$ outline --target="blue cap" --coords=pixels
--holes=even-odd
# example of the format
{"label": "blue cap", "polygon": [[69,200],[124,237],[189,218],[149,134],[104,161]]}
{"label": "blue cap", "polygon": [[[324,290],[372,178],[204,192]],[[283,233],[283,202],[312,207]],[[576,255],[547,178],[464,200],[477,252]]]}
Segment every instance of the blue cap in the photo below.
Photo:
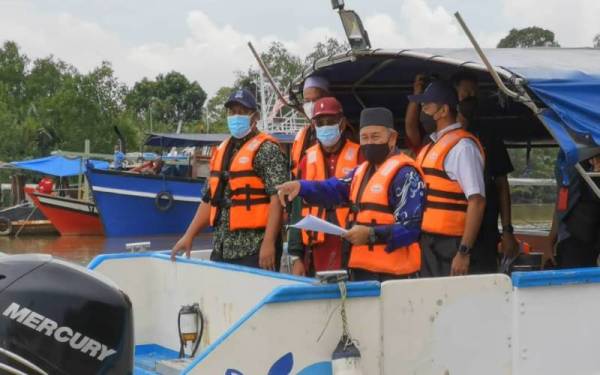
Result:
{"label": "blue cap", "polygon": [[456,91],[452,86],[442,81],[437,80],[429,84],[422,94],[414,95],[408,95],[408,100],[412,102],[423,103],[429,103],[446,104],[454,108],[458,103],[458,99]]}
{"label": "blue cap", "polygon": [[232,92],[227,101],[224,105],[228,109],[232,104],[237,103],[249,109],[256,110],[257,106],[256,100],[253,94],[249,91],[245,89],[239,89]]}

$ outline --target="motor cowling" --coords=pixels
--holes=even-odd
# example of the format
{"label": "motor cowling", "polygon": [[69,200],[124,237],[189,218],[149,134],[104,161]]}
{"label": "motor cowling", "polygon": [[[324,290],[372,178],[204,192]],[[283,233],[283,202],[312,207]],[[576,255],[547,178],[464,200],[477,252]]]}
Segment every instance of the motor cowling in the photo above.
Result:
{"label": "motor cowling", "polygon": [[132,374],[134,355],[133,319],[131,304],[127,296],[108,279],[84,268],[44,255],[15,255],[0,257],[0,363],[29,374]]}

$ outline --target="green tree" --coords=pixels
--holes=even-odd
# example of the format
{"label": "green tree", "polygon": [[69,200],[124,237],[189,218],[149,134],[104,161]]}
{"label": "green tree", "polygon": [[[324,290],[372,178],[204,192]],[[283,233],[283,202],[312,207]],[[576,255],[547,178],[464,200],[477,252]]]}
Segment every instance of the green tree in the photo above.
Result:
{"label": "green tree", "polygon": [[[312,52],[303,58],[292,54],[281,42],[273,42],[266,51],[261,53],[260,56],[268,68],[275,82],[278,86],[285,94],[292,84],[295,79],[306,69],[314,64],[318,59],[347,51],[350,46],[346,43],[341,43],[335,39],[330,38],[322,42],[317,43],[314,47]],[[260,91],[258,86],[260,81],[260,72],[257,68],[249,67],[246,72],[236,71],[236,79],[234,83],[234,88],[246,88],[255,94],[260,103]],[[217,107],[220,99],[224,103],[224,99],[222,96],[212,104]],[[220,120],[225,121],[223,114]]]}
{"label": "green tree", "polygon": [[508,35],[499,42],[497,46],[499,48],[517,48],[540,47],[560,47],[559,43],[555,40],[555,35],[552,31],[535,26],[521,29],[511,29]]}
{"label": "green tree", "polygon": [[[554,167],[558,152],[558,148],[535,148],[530,150],[528,157],[526,149],[509,149],[509,154],[515,170],[511,173],[511,177],[550,179],[554,178]],[[548,203],[555,201],[556,188],[544,186],[512,186],[511,192],[513,203]]]}
{"label": "green tree", "polygon": [[24,85],[27,65],[30,61],[26,56],[21,54],[17,45],[17,44],[11,41],[6,41],[0,49],[0,82],[7,86],[8,92],[12,95],[15,100],[21,100],[24,90]]}
{"label": "green tree", "polygon": [[207,107],[206,107],[208,118],[208,130],[205,125],[202,129],[213,133],[224,133],[228,132],[227,123],[227,113],[224,104],[227,100],[233,90],[231,87],[221,87],[217,92],[207,103]]}
{"label": "green tree", "polygon": [[[286,49],[282,43],[278,42],[273,42],[265,52],[260,53],[261,58],[268,68],[275,82],[281,90],[285,90],[290,87],[294,79],[299,76],[304,68],[302,60],[299,56],[294,55]],[[236,71],[236,80],[234,84],[236,88],[240,87],[245,88],[255,93],[259,92],[258,88],[260,71],[256,68],[250,68],[245,72]],[[257,100],[261,99],[257,95]]]}
{"label": "green tree", "polygon": [[314,47],[313,52],[307,55],[304,61],[304,67],[306,68],[310,67],[320,59],[326,57],[331,56],[345,52],[351,48],[347,42],[340,43],[337,39],[332,38],[328,38],[325,42],[318,42]]}
{"label": "green tree", "polygon": [[127,144],[137,147],[140,135],[132,116],[126,112],[123,101],[128,88],[117,80],[109,63],[105,62],[88,74],[81,74],[72,66],[51,56],[31,62],[27,57],[19,52],[18,45],[8,41],[0,51],[0,138],[0,160],[13,160],[44,156],[57,149],[73,151],[82,151],[85,139],[90,139],[93,152],[111,153],[116,140],[116,135],[113,131],[113,126],[118,126],[125,135]]}
{"label": "green tree", "polygon": [[125,102],[128,109],[137,114],[140,120],[152,122],[153,130],[169,131],[173,132],[184,127],[188,130],[200,121],[202,116],[202,107],[206,99],[206,93],[196,81],[191,82],[182,74],[174,71],[165,75],[159,74],[154,81],[145,79],[135,84],[132,90],[126,95]]}

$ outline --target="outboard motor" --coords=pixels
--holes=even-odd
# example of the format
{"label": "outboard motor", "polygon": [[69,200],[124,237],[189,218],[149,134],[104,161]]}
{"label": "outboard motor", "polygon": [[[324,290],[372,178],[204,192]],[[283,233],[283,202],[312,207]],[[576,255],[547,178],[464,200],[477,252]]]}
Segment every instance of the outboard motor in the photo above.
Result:
{"label": "outboard motor", "polygon": [[134,355],[133,319],[131,304],[128,298],[114,283],[102,276],[79,266],[44,255],[0,256],[0,367],[10,373],[45,374],[132,374]]}

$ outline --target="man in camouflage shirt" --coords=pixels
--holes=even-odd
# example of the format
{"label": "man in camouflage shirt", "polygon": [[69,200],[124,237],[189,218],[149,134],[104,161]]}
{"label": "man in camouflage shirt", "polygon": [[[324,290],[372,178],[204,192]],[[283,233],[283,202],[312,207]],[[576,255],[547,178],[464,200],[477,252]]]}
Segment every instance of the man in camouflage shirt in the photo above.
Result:
{"label": "man in camouflage shirt", "polygon": [[[289,175],[288,164],[286,158],[278,144],[268,139],[261,143],[252,161],[253,172],[262,181],[266,195],[270,197],[268,218],[266,228],[230,230],[232,193],[231,187],[226,178],[220,177],[217,188],[206,185],[200,207],[187,231],[174,247],[171,254],[173,260],[178,252],[184,250],[189,255],[194,237],[203,229],[210,224],[210,211],[216,207],[216,214],[213,218],[214,227],[212,260],[273,270],[278,270],[281,253],[281,239],[280,235],[282,216],[282,209],[277,196],[276,186],[286,181]],[[245,90],[236,90],[231,96],[225,105],[228,110],[228,125],[232,136],[224,151],[221,171],[229,171],[235,155],[250,141],[255,139],[260,133],[256,127],[258,116],[256,102],[252,94]]]}

